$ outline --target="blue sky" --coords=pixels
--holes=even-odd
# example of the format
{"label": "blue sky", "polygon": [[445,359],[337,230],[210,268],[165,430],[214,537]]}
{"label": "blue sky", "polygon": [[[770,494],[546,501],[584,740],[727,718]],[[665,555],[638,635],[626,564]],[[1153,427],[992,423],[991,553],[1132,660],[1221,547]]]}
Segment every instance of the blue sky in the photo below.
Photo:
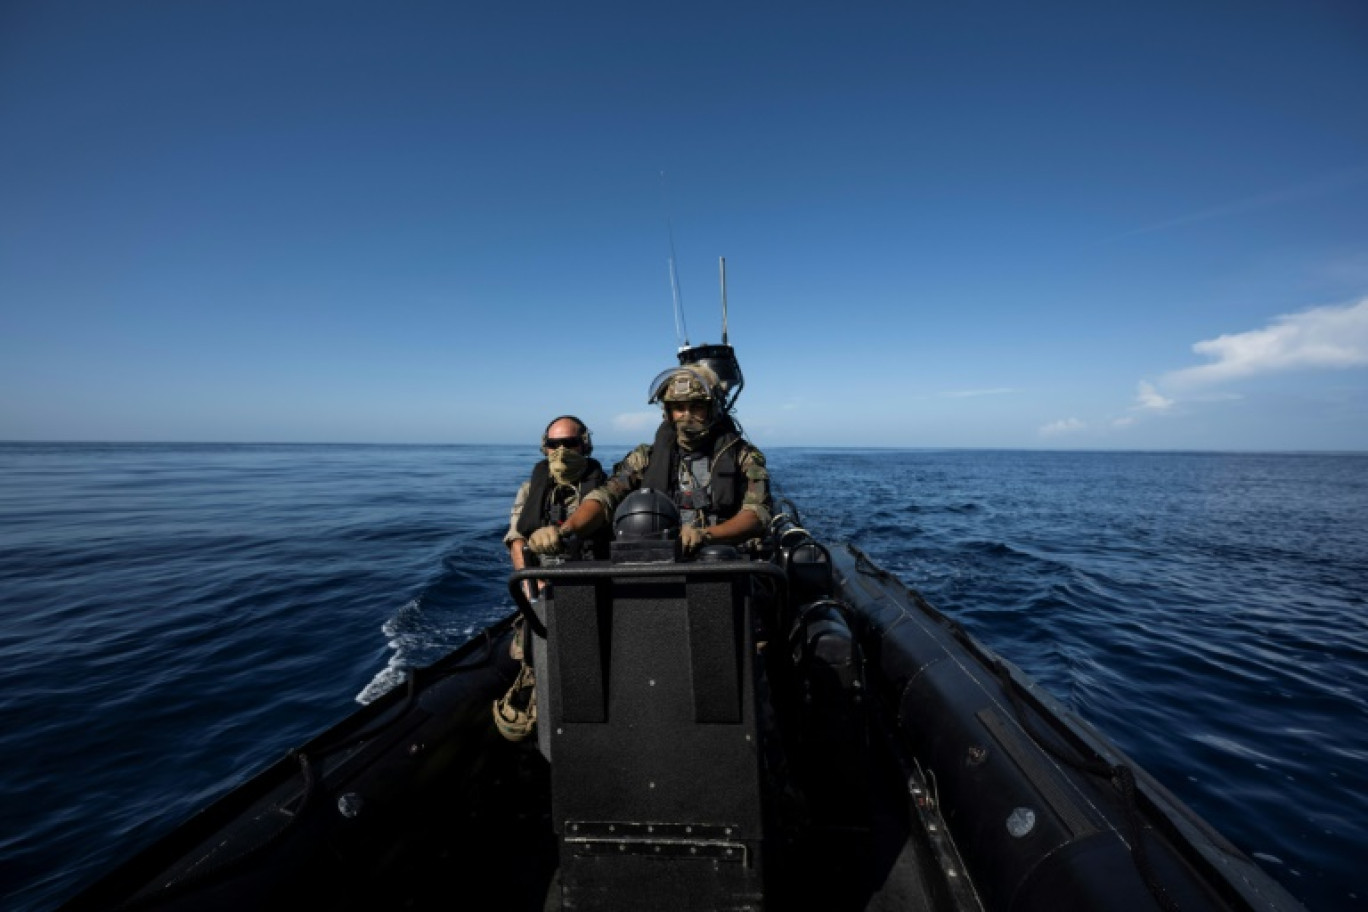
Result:
{"label": "blue sky", "polygon": [[737,412],[757,445],[1288,450],[1368,448],[1368,10],[1357,2],[579,4],[34,2],[0,5],[0,440],[534,442],[547,418],[569,411],[585,417],[600,444],[644,441],[655,420],[645,388],[679,346],[668,275],[671,223],[689,342],[720,341],[718,257],[727,258],[729,330],[748,378]]}

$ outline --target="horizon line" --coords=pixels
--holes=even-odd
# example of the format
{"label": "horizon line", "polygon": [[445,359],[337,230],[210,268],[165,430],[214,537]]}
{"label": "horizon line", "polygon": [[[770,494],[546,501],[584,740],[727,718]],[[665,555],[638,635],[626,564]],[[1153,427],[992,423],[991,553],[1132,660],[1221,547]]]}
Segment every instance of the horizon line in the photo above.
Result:
{"label": "horizon line", "polygon": [[[1368,449],[1236,449],[1180,447],[1060,447],[872,444],[823,444],[811,445],[773,444],[761,447],[762,451],[785,450],[823,450],[846,451],[878,450],[893,451],[1031,452],[1044,453],[1170,453],[1258,455],[1368,455]],[[434,443],[411,442],[301,441],[243,441],[147,440],[74,440],[0,439],[0,446],[217,447],[373,447],[377,448],[506,447],[537,448],[533,443],[481,442],[456,442]],[[596,449],[604,446],[633,448],[638,445],[601,440],[595,443]]]}

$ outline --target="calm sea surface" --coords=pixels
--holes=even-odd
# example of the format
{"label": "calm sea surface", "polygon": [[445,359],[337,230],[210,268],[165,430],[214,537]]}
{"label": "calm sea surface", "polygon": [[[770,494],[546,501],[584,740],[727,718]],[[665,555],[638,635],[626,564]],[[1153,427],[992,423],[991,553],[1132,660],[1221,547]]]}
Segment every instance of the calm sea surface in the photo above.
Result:
{"label": "calm sea surface", "polygon": [[[388,686],[397,667],[428,663],[511,609],[501,537],[514,490],[538,455],[531,447],[214,446],[0,444],[0,907],[13,910],[49,909],[115,861]],[[1098,727],[1314,910],[1368,907],[1368,455],[1157,454],[769,449],[772,474],[819,537],[854,542]],[[599,445],[597,456],[610,463],[628,448]]]}

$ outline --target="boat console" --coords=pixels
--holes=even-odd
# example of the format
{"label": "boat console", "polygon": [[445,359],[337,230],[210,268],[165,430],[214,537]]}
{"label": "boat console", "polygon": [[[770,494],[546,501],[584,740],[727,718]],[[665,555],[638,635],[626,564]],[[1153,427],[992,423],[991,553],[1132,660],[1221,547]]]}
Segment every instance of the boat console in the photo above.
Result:
{"label": "boat console", "polygon": [[784,572],[769,563],[741,559],[676,562],[677,541],[615,543],[614,559],[524,571],[513,576],[548,582],[540,607],[545,616],[544,666],[539,670],[539,728],[550,745],[553,826],[561,847],[560,886],[565,908],[591,908],[636,896],[643,907],[670,907],[669,896],[688,908],[758,908],[763,894],[765,811],[762,802],[762,734],[756,718],[756,595],[783,592]]}
{"label": "boat console", "polygon": [[[615,539],[610,559],[528,568],[511,575],[509,588],[532,629],[543,637],[533,648],[538,680],[538,730],[550,765],[552,822],[560,849],[559,887],[564,908],[593,908],[613,903],[655,908],[764,908],[767,868],[789,843],[796,819],[825,814],[858,829],[866,801],[848,801],[864,781],[849,767],[834,777],[828,758],[806,757],[825,745],[844,754],[846,765],[862,763],[863,726],[852,721],[850,700],[862,687],[854,637],[830,597],[831,568],[820,546],[792,547],[777,554],[745,555],[730,545],[709,546],[688,560],[681,553],[676,528]],[[777,690],[789,694],[792,674],[764,661],[769,649],[793,652],[782,664],[820,672],[800,681],[809,712],[795,713],[771,696]],[[799,765],[823,770],[828,801],[799,799],[792,774]],[[534,578],[546,586],[535,604],[525,600],[523,582]],[[794,741],[804,741],[802,762],[787,759]],[[780,726],[791,714],[798,725]]]}

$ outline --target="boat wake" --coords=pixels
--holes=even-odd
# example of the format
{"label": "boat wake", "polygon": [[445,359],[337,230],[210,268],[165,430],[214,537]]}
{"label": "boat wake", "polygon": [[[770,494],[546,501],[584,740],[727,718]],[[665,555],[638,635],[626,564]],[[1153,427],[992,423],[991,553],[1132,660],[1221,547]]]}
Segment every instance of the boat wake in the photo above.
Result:
{"label": "boat wake", "polygon": [[423,631],[411,619],[421,613],[421,596],[411,600],[403,606],[395,616],[385,621],[381,629],[388,639],[387,648],[391,651],[387,663],[355,697],[357,702],[366,705],[391,690],[404,680],[406,668],[411,667],[414,663],[410,657],[416,653],[424,651]]}
{"label": "boat wake", "polygon": [[508,612],[510,604],[490,604],[485,610],[477,612],[453,610],[429,605],[423,593],[408,601],[390,618],[383,623],[381,629],[387,640],[387,648],[390,653],[386,664],[356,696],[355,701],[363,705],[370,703],[404,682],[408,669],[431,664],[471,637],[478,630],[494,622]]}

